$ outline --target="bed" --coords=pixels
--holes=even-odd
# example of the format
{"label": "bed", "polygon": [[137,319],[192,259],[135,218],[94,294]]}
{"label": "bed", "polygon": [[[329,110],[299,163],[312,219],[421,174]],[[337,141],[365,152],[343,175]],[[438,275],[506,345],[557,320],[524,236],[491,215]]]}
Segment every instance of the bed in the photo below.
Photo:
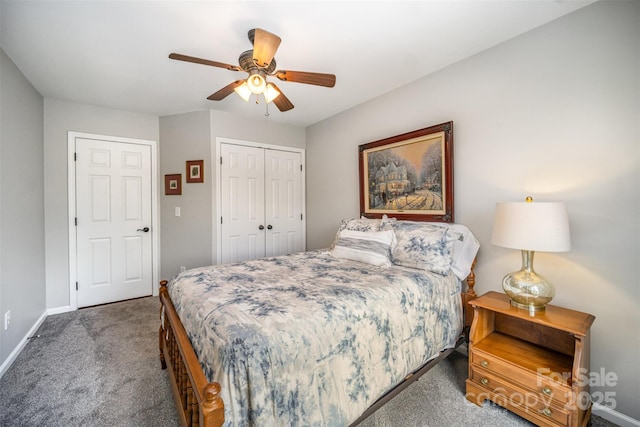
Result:
{"label": "bed", "polygon": [[475,298],[473,269],[478,246],[477,240],[466,227],[455,224],[359,218],[342,222],[332,245],[327,249],[187,270],[171,280],[160,282],[161,322],[159,333],[160,358],[163,369],[168,368],[175,401],[183,425],[200,426],[298,425],[341,426],[357,424],[462,344],[471,321],[467,302]]}

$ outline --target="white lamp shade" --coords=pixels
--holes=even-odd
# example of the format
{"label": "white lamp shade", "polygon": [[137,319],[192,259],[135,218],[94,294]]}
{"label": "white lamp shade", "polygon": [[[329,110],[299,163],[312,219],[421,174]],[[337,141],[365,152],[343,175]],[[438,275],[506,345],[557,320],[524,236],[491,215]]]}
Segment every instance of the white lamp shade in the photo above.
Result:
{"label": "white lamp shade", "polygon": [[264,92],[264,96],[267,103],[271,102],[280,95],[280,93],[272,83],[268,83]]}
{"label": "white lamp shade", "polygon": [[561,202],[500,202],[496,204],[492,236],[491,241],[495,245],[514,249],[549,252],[562,252],[570,250],[570,235],[568,217],[565,204]]}
{"label": "white lamp shade", "polygon": [[252,94],[252,93],[249,88],[247,83],[246,81],[241,84],[241,85],[234,88],[234,91],[246,101],[248,102]]}
{"label": "white lamp shade", "polygon": [[248,77],[246,81],[249,89],[252,93],[256,94],[260,94],[264,92],[266,86],[266,82],[264,77],[259,73],[253,73]]}

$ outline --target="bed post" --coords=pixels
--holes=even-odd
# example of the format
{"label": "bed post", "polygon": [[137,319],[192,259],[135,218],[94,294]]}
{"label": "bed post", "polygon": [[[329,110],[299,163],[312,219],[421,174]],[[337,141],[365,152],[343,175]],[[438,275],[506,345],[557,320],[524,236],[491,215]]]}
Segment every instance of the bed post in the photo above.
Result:
{"label": "bed post", "polygon": [[475,258],[472,264],[469,275],[466,279],[468,289],[466,293],[466,294],[470,296],[469,300],[477,298],[477,295],[474,288],[475,286],[475,269],[477,261],[477,258]]}
{"label": "bed post", "polygon": [[467,344],[469,340],[469,333],[470,328],[473,318],[474,311],[469,302],[477,298],[477,295],[474,288],[475,286],[475,268],[477,261],[477,256],[473,261],[469,275],[466,279],[467,287],[468,287],[467,291],[462,293],[463,307],[464,313],[464,330]]}
{"label": "bed post", "polygon": [[204,400],[201,406],[201,416],[200,425],[205,426],[221,426],[224,422],[224,404],[220,396],[221,387],[219,383],[208,383],[203,390]]}
{"label": "bed post", "polygon": [[[165,305],[161,304],[160,311],[160,321],[161,319],[159,330],[159,351],[161,366],[162,369],[165,370],[167,366],[166,363],[163,348],[164,320],[165,322],[164,315],[164,306]],[[168,282],[165,280],[160,281],[160,291],[164,290],[166,293],[166,286]]]}

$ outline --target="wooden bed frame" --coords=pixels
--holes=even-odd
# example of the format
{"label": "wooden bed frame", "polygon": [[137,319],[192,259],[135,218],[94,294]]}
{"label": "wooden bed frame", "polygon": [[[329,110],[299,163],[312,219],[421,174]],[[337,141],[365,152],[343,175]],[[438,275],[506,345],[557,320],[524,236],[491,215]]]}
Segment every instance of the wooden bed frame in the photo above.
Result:
{"label": "wooden bed frame", "polygon": [[[167,280],[160,281],[161,321],[159,333],[160,358],[162,369],[169,367],[168,372],[171,382],[174,399],[182,426],[221,427],[224,421],[224,404],[220,395],[221,387],[219,383],[209,383],[193,349],[187,334],[168,295]],[[351,426],[357,425],[446,357],[464,342],[468,342],[468,334],[473,315],[473,309],[468,303],[477,297],[474,289],[475,283],[475,260],[471,272],[465,281],[468,289],[461,294],[465,319],[463,333],[458,339],[454,348],[444,350],[436,357],[414,372],[410,374],[399,384],[379,399],[360,416]]]}

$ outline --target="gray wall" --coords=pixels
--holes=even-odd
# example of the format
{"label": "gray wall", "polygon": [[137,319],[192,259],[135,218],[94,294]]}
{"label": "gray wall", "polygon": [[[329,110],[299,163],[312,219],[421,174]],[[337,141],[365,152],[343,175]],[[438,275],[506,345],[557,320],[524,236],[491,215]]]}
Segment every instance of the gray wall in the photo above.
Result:
{"label": "gray wall", "polygon": [[[44,214],[43,143],[43,99],[22,74],[4,51],[0,50],[0,240],[0,366],[46,311],[45,296]],[[11,323],[8,330],[4,330],[4,312],[11,310]]]}
{"label": "gray wall", "polygon": [[[211,141],[209,111],[205,110],[191,113],[162,117],[160,119],[160,169],[162,177],[160,202],[161,206],[161,279],[169,279],[178,272],[181,266],[188,268],[211,264],[211,234],[212,226],[211,187],[212,183],[210,145]],[[204,183],[194,183],[186,184],[186,160],[204,160]],[[182,173],[182,195],[165,196],[164,175]],[[181,217],[174,216],[174,207],[181,207]]]}
{"label": "gray wall", "polygon": [[341,219],[359,215],[357,145],[447,121],[454,120],[455,198],[456,221],[469,226],[481,241],[477,280],[479,293],[501,289],[502,275],[520,268],[520,252],[491,246],[490,239],[494,206],[497,201],[518,201],[531,194],[538,201],[566,201],[572,232],[572,251],[559,254],[536,253],[536,270],[557,285],[555,304],[595,314],[596,318],[592,331],[591,369],[617,373],[617,387],[592,387],[597,402],[603,391],[613,392],[618,411],[640,421],[639,389],[640,379],[640,309],[640,47],[640,2],[599,2],[351,110],[307,128],[307,247],[311,249],[329,246]]}
{"label": "gray wall", "polygon": [[102,135],[151,140],[158,141],[159,118],[156,116],[103,108],[81,104],[50,99],[44,99],[44,156],[45,160],[44,173],[45,203],[46,273],[47,281],[46,294],[47,308],[52,309],[66,307],[70,304],[69,285],[69,260],[68,253],[69,247],[67,179],[68,163],[67,158],[68,132],[72,131]]}
{"label": "gray wall", "polygon": [[[164,196],[164,183],[161,192],[162,239],[161,243],[162,265],[161,278],[169,279],[180,271],[180,265],[189,268],[213,264],[215,259],[213,215],[216,209],[213,190],[217,183],[215,179],[218,173],[217,162],[212,162],[212,155],[217,137],[299,148],[305,148],[305,128],[277,124],[267,119],[251,119],[214,110],[208,110],[176,115],[160,117],[160,169],[162,175],[178,173],[183,175],[182,196]],[[185,183],[186,160],[205,160],[205,183]],[[176,205],[181,208],[181,216],[177,218],[174,214]]]}

